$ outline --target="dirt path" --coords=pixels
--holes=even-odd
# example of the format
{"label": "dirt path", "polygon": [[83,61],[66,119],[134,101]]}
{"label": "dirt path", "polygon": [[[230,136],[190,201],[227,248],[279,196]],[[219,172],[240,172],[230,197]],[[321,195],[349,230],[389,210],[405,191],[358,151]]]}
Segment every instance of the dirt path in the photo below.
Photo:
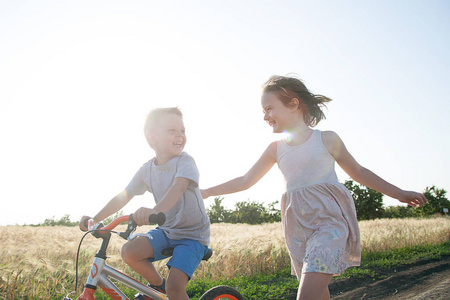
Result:
{"label": "dirt path", "polygon": [[350,279],[336,280],[330,284],[330,292],[333,299],[401,299],[408,300],[413,299],[417,300],[422,299],[450,299],[450,256],[446,256],[439,260],[424,260],[412,264],[386,270],[380,271],[380,273],[386,276],[384,279],[372,281],[356,279]]}

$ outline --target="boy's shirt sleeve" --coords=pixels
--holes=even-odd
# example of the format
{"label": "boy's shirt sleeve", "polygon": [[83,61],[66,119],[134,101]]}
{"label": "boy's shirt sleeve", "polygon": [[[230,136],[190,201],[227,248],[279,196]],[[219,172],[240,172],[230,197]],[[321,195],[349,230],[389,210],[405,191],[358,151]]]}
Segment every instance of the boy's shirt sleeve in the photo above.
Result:
{"label": "boy's shirt sleeve", "polygon": [[147,168],[148,162],[139,169],[125,189],[128,195],[136,196],[137,195],[141,195],[150,190],[147,184],[146,183],[146,178],[144,177],[150,173],[145,171]]}
{"label": "boy's shirt sleeve", "polygon": [[190,182],[188,186],[188,189],[196,189],[199,185],[199,172],[194,160],[191,156],[187,155],[183,155],[180,159],[175,176],[175,178],[186,178],[190,180]]}

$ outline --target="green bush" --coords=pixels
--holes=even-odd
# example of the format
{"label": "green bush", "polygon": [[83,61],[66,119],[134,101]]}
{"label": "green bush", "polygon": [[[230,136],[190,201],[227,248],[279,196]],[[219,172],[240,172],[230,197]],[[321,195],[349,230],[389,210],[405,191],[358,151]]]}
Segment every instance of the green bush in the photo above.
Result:
{"label": "green bush", "polygon": [[226,210],[222,204],[224,197],[216,197],[213,204],[206,210],[210,219],[211,223],[217,223],[221,222],[230,223],[238,223],[257,224],[279,222],[281,221],[281,211],[274,206],[278,204],[278,200],[265,206],[261,203],[254,201],[247,201],[237,202],[234,210]]}

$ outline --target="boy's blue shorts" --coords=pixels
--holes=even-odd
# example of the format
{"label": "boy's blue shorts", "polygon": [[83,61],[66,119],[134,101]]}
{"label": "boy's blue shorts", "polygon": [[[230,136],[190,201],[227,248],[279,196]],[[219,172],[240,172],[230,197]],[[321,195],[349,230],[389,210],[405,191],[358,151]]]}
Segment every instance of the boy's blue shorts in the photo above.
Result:
{"label": "boy's blue shorts", "polygon": [[153,262],[168,258],[169,257],[162,254],[163,250],[170,247],[174,248],[173,255],[167,263],[169,269],[172,267],[176,268],[184,272],[190,279],[206,253],[209,247],[203,245],[198,241],[187,239],[176,240],[168,238],[162,229],[157,228],[149,231],[153,239],[148,238],[153,250],[154,258],[148,258],[149,262]]}

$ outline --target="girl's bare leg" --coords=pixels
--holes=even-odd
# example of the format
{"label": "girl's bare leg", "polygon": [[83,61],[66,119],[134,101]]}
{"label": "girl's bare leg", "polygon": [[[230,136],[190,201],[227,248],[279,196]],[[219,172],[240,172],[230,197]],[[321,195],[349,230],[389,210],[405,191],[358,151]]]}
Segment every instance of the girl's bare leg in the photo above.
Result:
{"label": "girl's bare leg", "polygon": [[153,257],[154,257],[153,250],[150,243],[146,237],[138,237],[123,245],[121,253],[123,260],[135,271],[145,278],[150,284],[157,286],[163,284],[163,279],[156,270],[152,263],[147,259]]}
{"label": "girl's bare leg", "polygon": [[329,300],[331,299],[329,289],[327,286],[325,293],[323,297],[323,300]]}
{"label": "girl's bare leg", "polygon": [[328,286],[332,278],[332,274],[318,273],[304,273],[301,277],[300,283],[297,296],[297,300],[319,300],[317,299],[329,300],[330,296]]}

